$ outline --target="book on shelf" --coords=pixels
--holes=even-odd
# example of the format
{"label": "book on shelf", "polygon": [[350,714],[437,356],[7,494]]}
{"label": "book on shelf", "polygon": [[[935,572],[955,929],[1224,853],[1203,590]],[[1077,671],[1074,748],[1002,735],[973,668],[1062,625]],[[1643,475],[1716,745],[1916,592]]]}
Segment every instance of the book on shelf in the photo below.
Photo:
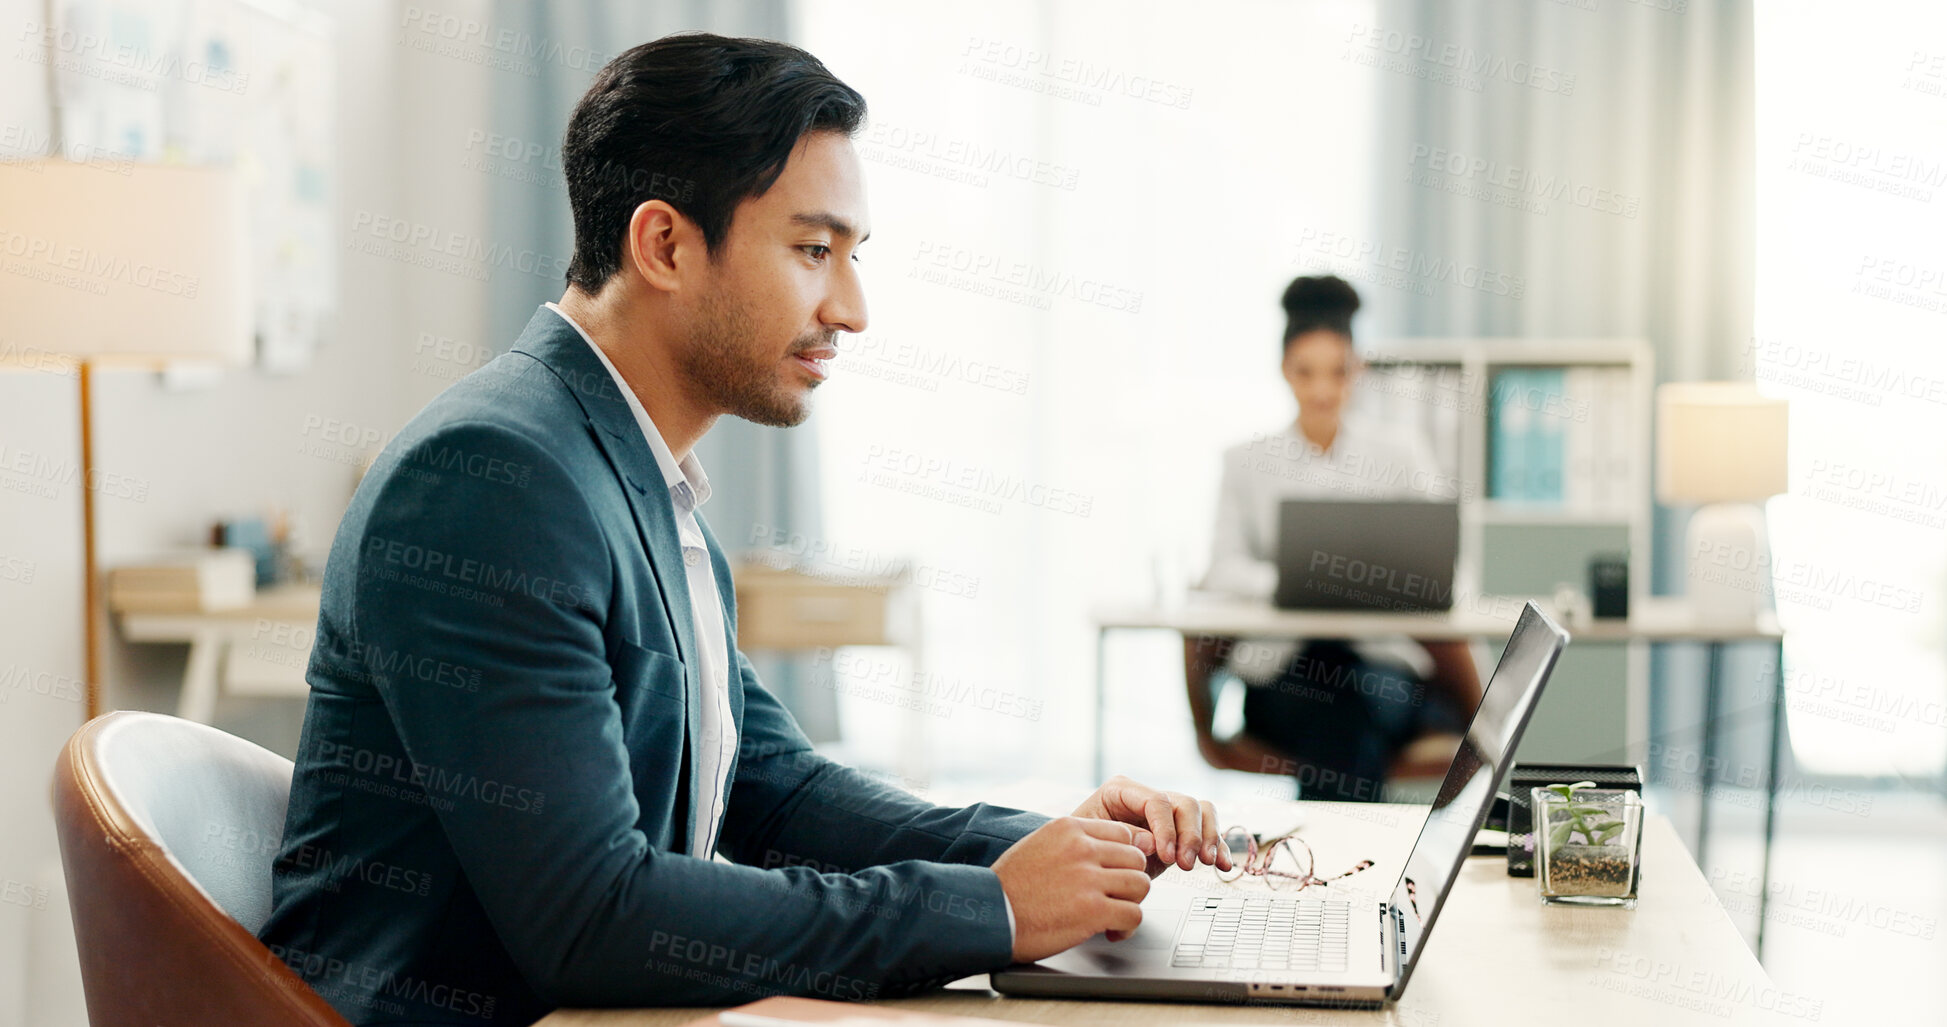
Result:
{"label": "book on shelf", "polygon": [[[1354,393],[1354,413],[1422,439],[1431,451],[1443,484],[1457,492],[1462,475],[1459,444],[1463,412],[1470,404],[1469,383],[1459,364],[1419,363],[1381,365],[1370,369]],[[1434,498],[1454,498],[1443,494]]]}
{"label": "book on shelf", "polygon": [[1629,367],[1585,365],[1581,366],[1503,368],[1494,374],[1489,394],[1488,459],[1488,499],[1513,505],[1616,518],[1626,516],[1635,460]]}

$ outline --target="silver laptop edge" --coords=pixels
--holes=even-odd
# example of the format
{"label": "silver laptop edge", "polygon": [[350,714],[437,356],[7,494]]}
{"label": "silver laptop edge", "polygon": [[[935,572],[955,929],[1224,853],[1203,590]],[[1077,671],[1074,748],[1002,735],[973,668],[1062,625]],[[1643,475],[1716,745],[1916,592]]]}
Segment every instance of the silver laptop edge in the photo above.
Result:
{"label": "silver laptop edge", "polygon": [[[1026,996],[1226,1002],[1262,1002],[1354,1007],[1375,1007],[1402,995],[1446,897],[1463,866],[1541,692],[1570,636],[1530,602],[1520,617],[1391,894],[1391,901],[1355,907],[1350,952],[1378,956],[1346,971],[1185,968],[1170,965],[1191,904],[1208,898],[1239,899],[1244,893],[1175,894],[1144,905],[1145,924],[1170,923],[1167,931],[1138,930],[1133,938],[1111,944],[1100,936],[1040,963],[1009,968],[990,975],[992,986],[1002,993]],[[1329,900],[1336,896],[1310,889],[1284,895]]]}

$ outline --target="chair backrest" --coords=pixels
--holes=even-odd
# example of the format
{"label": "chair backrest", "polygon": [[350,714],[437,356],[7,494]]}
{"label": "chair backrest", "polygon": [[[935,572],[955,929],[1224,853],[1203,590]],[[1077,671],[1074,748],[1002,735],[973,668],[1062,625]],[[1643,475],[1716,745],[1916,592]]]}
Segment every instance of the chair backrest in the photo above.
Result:
{"label": "chair backrest", "polygon": [[346,1021],[255,937],[271,909],[271,864],[281,838],[292,773],[289,760],[211,727],[157,714],[118,711],[86,723],[65,745],[55,772],[54,794],[57,825],[92,1027],[170,1023],[244,1024],[269,1023],[346,1027]]}

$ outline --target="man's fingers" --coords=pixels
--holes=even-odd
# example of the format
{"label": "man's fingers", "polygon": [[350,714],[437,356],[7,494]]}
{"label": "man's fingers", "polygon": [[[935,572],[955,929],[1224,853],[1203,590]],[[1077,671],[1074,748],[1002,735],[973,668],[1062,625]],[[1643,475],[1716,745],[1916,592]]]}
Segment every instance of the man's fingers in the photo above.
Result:
{"label": "man's fingers", "polygon": [[1090,818],[1077,818],[1077,822],[1088,835],[1100,839],[1119,842],[1133,846],[1137,844],[1138,832],[1134,826],[1119,821]]}
{"label": "man's fingers", "polygon": [[1097,840],[1095,852],[1098,864],[1103,867],[1138,870],[1146,870],[1148,863],[1148,856],[1132,846],[1106,840]]}
{"label": "man's fingers", "polygon": [[1167,797],[1171,800],[1179,846],[1178,858],[1174,862],[1185,870],[1193,869],[1199,860],[1210,861],[1207,847],[1210,836],[1204,827],[1201,810],[1196,801],[1181,793],[1172,793]]}
{"label": "man's fingers", "polygon": [[1101,882],[1104,894],[1116,899],[1139,902],[1148,894],[1150,887],[1150,878],[1142,869],[1118,869],[1103,871]]}
{"label": "man's fingers", "polygon": [[1155,855],[1164,862],[1178,861],[1177,843],[1180,836],[1178,820],[1169,797],[1159,793],[1145,799],[1142,808],[1143,816],[1155,838]]}
{"label": "man's fingers", "polygon": [[1145,805],[1153,798],[1161,795],[1159,791],[1134,781],[1122,775],[1117,775],[1104,784],[1096,793],[1101,802],[1103,815],[1110,819],[1134,822],[1142,818]]}
{"label": "man's fingers", "polygon": [[1206,848],[1215,856],[1210,861],[1220,869],[1227,871],[1231,869],[1229,848],[1220,835],[1217,826],[1217,815],[1213,803],[1206,800],[1199,803]]}
{"label": "man's fingers", "polygon": [[1129,843],[1154,856],[1161,864],[1193,869],[1199,861],[1227,870],[1232,866],[1217,827],[1214,805],[1182,793],[1162,792],[1119,775],[1104,784],[1076,815],[1095,822],[1127,824],[1137,828]]}
{"label": "man's fingers", "polygon": [[1139,869],[1147,868],[1149,855],[1154,849],[1154,841],[1149,832],[1121,822],[1088,818],[1078,818],[1077,822],[1088,836],[1095,840],[1094,856],[1100,865],[1107,867]]}
{"label": "man's fingers", "polygon": [[1106,930],[1120,932],[1125,935],[1139,927],[1142,919],[1141,907],[1137,902],[1124,900],[1111,900],[1108,916],[1104,919]]}

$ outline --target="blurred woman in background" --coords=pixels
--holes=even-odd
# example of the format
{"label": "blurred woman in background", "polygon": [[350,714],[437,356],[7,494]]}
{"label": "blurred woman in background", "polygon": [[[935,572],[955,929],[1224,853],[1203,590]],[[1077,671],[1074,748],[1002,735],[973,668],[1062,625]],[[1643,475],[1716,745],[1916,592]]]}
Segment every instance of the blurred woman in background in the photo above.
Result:
{"label": "blurred woman in background", "polygon": [[[1387,778],[1443,773],[1482,693],[1467,642],[1382,639],[1243,640],[1219,637],[1185,637],[1186,678],[1200,753],[1214,767],[1294,776],[1302,798],[1380,802]],[[1298,408],[1288,425],[1225,451],[1211,562],[1202,587],[1241,599],[1269,603],[1277,584],[1278,517],[1282,500],[1436,500],[1446,498],[1414,492],[1413,483],[1443,480],[1427,441],[1410,429],[1347,413],[1363,365],[1353,345],[1352,320],[1361,302],[1352,286],[1336,276],[1298,277],[1285,289],[1281,371]],[[1243,729],[1228,739],[1215,738],[1213,680],[1221,667],[1244,681]]]}

